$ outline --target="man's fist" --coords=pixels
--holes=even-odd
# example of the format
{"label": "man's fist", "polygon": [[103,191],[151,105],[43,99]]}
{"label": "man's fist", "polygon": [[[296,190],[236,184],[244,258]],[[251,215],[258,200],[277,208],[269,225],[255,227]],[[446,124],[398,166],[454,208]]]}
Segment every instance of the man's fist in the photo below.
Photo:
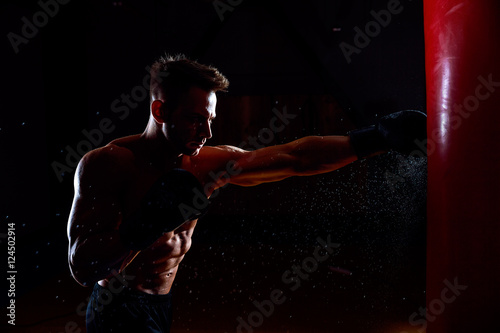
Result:
{"label": "man's fist", "polygon": [[408,156],[412,152],[419,149],[416,142],[420,142],[427,138],[426,129],[426,114],[422,112],[413,110],[406,110],[393,113],[385,116],[379,119],[376,124],[365,128],[354,130],[348,133],[353,147],[359,159],[368,157],[378,152],[385,151],[395,151]]}
{"label": "man's fist", "polygon": [[[204,215],[208,209],[210,203],[204,194],[202,186],[193,174],[185,170],[179,169],[175,169],[170,171],[161,177],[154,183],[141,201],[140,209],[122,222],[119,228],[122,243],[128,248],[132,250],[141,250],[149,246],[165,233],[172,231],[187,221],[196,219]],[[197,197],[203,201],[203,205],[197,204]]]}

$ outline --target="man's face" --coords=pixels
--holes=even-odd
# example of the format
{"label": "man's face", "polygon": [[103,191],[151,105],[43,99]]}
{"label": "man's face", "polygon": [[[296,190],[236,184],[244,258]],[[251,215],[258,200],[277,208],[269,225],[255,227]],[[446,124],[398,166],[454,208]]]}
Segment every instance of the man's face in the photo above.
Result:
{"label": "man's face", "polygon": [[174,110],[167,125],[167,137],[182,154],[194,156],[198,154],[201,149],[208,139],[212,138],[211,124],[216,115],[215,111],[217,102],[216,95],[213,91],[209,92],[197,87],[191,87],[189,91],[179,101],[178,107]]}

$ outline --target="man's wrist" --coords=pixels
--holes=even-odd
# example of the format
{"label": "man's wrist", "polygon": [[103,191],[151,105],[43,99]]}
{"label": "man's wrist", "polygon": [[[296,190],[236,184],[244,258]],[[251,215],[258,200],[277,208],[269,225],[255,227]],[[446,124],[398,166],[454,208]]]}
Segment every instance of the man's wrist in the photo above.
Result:
{"label": "man's wrist", "polygon": [[348,135],[350,139],[350,143],[354,151],[359,159],[363,159],[372,156],[377,153],[387,151],[386,143],[384,139],[380,134],[375,125],[372,125],[367,127],[350,131]]}

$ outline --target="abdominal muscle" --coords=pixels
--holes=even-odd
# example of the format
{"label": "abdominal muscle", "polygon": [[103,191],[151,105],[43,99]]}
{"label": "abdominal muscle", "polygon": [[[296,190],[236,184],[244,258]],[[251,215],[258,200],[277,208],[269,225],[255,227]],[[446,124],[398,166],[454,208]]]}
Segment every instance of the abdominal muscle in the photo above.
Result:
{"label": "abdominal muscle", "polygon": [[[123,272],[127,277],[126,279],[127,287],[150,294],[156,294],[160,295],[169,293],[178,270],[178,266],[191,246],[191,239],[197,220],[186,222],[175,230],[165,234],[161,237],[152,245],[138,254],[126,268]],[[109,279],[99,281],[99,284],[104,287],[108,285]]]}

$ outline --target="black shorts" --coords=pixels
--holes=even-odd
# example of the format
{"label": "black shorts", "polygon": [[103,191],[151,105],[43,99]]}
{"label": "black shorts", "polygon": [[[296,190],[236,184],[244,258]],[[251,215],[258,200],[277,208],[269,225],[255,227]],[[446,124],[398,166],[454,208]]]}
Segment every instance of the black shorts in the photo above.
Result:
{"label": "black shorts", "polygon": [[88,333],[101,332],[127,332],[166,333],[170,332],[172,317],[171,293],[164,295],[151,295],[136,290],[124,289],[118,292],[112,292],[96,283],[88,303],[86,317],[86,325]]}

